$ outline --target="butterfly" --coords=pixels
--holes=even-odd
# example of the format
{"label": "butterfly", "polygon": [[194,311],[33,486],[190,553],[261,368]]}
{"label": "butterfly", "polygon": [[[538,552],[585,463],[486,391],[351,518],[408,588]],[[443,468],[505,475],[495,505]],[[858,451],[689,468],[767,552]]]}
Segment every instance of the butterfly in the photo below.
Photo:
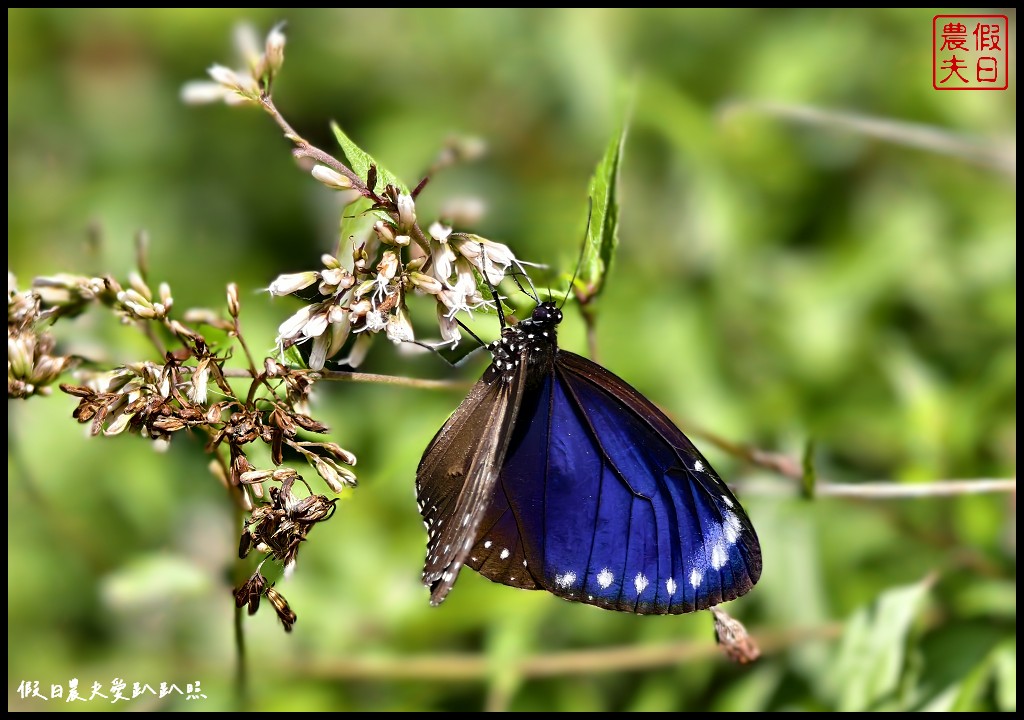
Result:
{"label": "butterfly", "polygon": [[523,589],[542,589],[571,601],[640,614],[675,614],[702,610],[743,595],[758,581],[762,566],[759,542],[751,522],[735,496],[685,435],[655,405],[620,378],[586,358],[558,348],[556,330],[564,315],[553,301],[538,303],[530,318],[504,327],[500,338],[487,346],[493,362],[425,449],[416,476],[417,503],[429,536],[422,579],[435,605],[444,601],[465,564],[492,581]]}

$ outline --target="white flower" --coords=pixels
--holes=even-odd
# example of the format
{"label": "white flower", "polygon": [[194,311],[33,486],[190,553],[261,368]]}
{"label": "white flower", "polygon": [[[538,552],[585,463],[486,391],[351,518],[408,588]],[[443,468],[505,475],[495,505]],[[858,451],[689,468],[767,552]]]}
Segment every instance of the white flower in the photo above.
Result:
{"label": "white flower", "polygon": [[265,57],[267,66],[272,73],[276,73],[283,64],[286,38],[283,31],[284,23],[280,23],[275,25],[267,36],[265,44]]}
{"label": "white flower", "polygon": [[397,204],[399,215],[399,223],[400,227],[407,230],[412,228],[416,221],[415,203],[413,198],[409,195],[402,193],[398,195]]}
{"label": "white flower", "polygon": [[461,293],[464,297],[468,297],[478,294],[478,287],[476,277],[469,262],[463,258],[456,258],[455,265],[456,281],[452,288],[454,292]]}
{"label": "white flower", "polygon": [[453,265],[456,259],[456,254],[448,243],[444,243],[433,241],[430,244],[433,272],[435,278],[447,286],[452,273]]}
{"label": "white flower", "polygon": [[382,312],[375,310],[373,310],[365,315],[365,329],[369,330],[372,333],[378,332],[385,329],[387,326],[387,321]]}
{"label": "white flower", "polygon": [[409,280],[414,287],[428,294],[438,294],[444,287],[440,281],[434,277],[415,271],[408,274]]}
{"label": "white flower", "polygon": [[186,82],[180,90],[180,99],[185,103],[191,105],[202,105],[225,101],[229,92],[222,84],[216,82],[195,80]]}
{"label": "white flower", "polygon": [[393,227],[390,223],[386,223],[382,220],[379,220],[374,223],[373,228],[378,237],[383,243],[391,245],[395,244],[396,235]]}
{"label": "white flower", "polygon": [[279,325],[278,332],[278,336],[279,342],[292,340],[297,336],[308,320],[313,309],[311,306],[303,306],[289,318]]}
{"label": "white flower", "polygon": [[449,238],[450,242],[462,256],[471,262],[487,279],[490,284],[495,286],[500,283],[509,267],[519,264],[514,254],[507,246],[476,235],[457,233]]}
{"label": "white flower", "polygon": [[306,338],[318,337],[324,334],[328,326],[328,315],[324,308],[318,308],[316,312],[312,314],[308,321],[302,328],[302,333]]}
{"label": "white flower", "polygon": [[432,238],[441,243],[447,243],[448,239],[452,232],[452,228],[448,226],[444,225],[439,222],[433,222],[430,226],[428,231]]}
{"label": "white flower", "polygon": [[324,333],[315,337],[311,350],[309,360],[309,368],[314,371],[322,370],[325,364],[326,359],[331,337],[331,333]]}
{"label": "white flower", "polygon": [[351,287],[354,283],[354,277],[343,268],[327,268],[319,274],[321,281],[318,288],[321,295],[332,295],[341,290],[345,290]]}
{"label": "white flower", "polygon": [[209,76],[217,83],[226,89],[234,91],[238,91],[241,87],[241,82],[237,73],[233,70],[225,66],[218,64],[213,64],[207,71]]}
{"label": "white flower", "polygon": [[244,22],[235,24],[233,30],[233,40],[236,51],[249,68],[255,68],[262,63],[262,55],[260,48],[259,36],[255,27],[251,23]]}
{"label": "white flower", "polygon": [[388,250],[383,253],[382,259],[377,267],[378,273],[374,283],[375,288],[374,293],[374,300],[378,303],[382,301],[388,294],[388,288],[390,283],[394,278],[397,273],[399,262],[397,255],[392,251]]}
{"label": "white flower", "polygon": [[316,164],[311,171],[313,177],[329,188],[337,190],[344,190],[352,188],[352,180],[346,176],[324,165]]}
{"label": "white flower", "polygon": [[214,64],[208,69],[208,73],[212,79],[223,87],[226,92],[223,98],[227,104],[240,104],[253,101],[258,97],[259,89],[257,83],[251,76],[241,75],[235,71],[222,65]]}
{"label": "white flower", "polygon": [[285,296],[307,287],[316,282],[319,276],[318,272],[310,271],[307,272],[284,274],[278,276],[271,284],[268,289],[272,296]]}
{"label": "white flower", "polygon": [[411,321],[407,312],[403,307],[399,307],[395,313],[391,314],[388,318],[386,333],[388,339],[395,343],[409,342],[414,340],[414,331]]}
{"label": "white flower", "polygon": [[334,357],[341,349],[349,336],[351,328],[351,324],[349,320],[349,313],[336,306],[332,310],[331,317],[330,334],[331,340],[327,352],[327,357]]}
{"label": "white flower", "polygon": [[461,339],[460,329],[456,320],[448,314],[444,305],[438,303],[437,308],[437,314],[442,340],[446,343],[451,343],[452,348],[455,348]]}
{"label": "white flower", "polygon": [[368,334],[363,334],[358,336],[352,347],[349,356],[344,363],[354,368],[358,367],[364,360],[372,344],[373,335]]}

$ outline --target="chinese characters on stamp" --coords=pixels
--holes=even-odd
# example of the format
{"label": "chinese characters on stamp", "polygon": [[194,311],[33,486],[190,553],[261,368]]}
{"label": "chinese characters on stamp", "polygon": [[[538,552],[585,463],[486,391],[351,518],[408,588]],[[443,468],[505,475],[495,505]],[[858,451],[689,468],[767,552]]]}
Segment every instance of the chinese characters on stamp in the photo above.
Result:
{"label": "chinese characters on stamp", "polygon": [[933,87],[938,90],[1004,90],[1008,88],[1009,59],[1008,46],[1008,19],[1006,15],[936,15],[933,19]]}

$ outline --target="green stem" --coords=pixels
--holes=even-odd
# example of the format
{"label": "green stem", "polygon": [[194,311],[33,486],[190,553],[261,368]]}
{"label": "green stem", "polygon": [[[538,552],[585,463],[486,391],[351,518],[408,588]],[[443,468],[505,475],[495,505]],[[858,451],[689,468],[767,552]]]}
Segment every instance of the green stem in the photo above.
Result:
{"label": "green stem", "polygon": [[[246,650],[245,625],[245,607],[236,607],[234,615],[234,632],[236,656],[235,689],[237,709],[242,712],[247,712],[250,708],[249,677]],[[233,573],[236,588],[246,581],[245,572],[245,566],[241,561],[235,560]],[[240,507],[236,507],[236,528],[241,526],[244,521],[245,512]]]}

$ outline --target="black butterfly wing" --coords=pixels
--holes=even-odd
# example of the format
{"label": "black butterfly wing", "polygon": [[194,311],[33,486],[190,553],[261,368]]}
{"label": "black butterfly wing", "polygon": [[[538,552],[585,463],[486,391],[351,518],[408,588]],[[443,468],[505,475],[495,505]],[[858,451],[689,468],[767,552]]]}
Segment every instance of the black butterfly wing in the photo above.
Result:
{"label": "black butterfly wing", "polygon": [[511,378],[504,379],[492,373],[486,373],[438,432],[428,446],[418,467],[416,480],[417,502],[428,533],[427,557],[422,580],[431,590],[431,604],[441,603],[454,583],[472,547],[484,515],[483,508],[491,495],[512,434],[522,395],[526,368],[524,363]]}
{"label": "black butterfly wing", "polygon": [[635,613],[683,613],[707,608],[742,595],[756,583],[762,567],[757,537],[742,507],[701,454],[674,424],[641,394],[607,370],[575,354],[559,351],[551,363],[531,376],[524,393],[510,443],[468,563],[494,581],[524,587],[532,584],[568,599]]}

